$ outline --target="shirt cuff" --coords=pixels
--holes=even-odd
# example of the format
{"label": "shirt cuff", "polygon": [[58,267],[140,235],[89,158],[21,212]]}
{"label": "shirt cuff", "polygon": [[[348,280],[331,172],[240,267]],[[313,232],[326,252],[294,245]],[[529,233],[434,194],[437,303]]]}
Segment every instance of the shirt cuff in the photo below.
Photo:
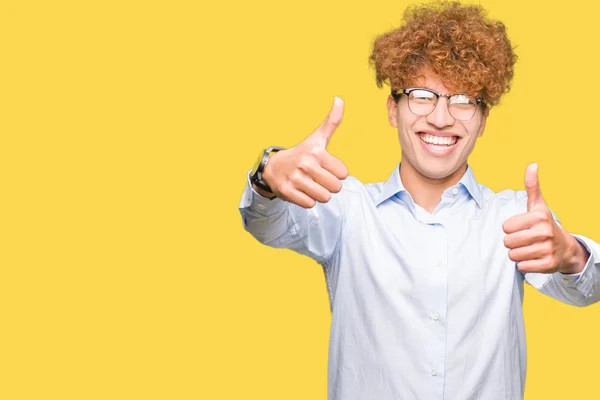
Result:
{"label": "shirt cuff", "polygon": [[249,171],[247,175],[247,180],[243,195],[239,207],[241,209],[248,208],[256,211],[261,214],[270,215],[286,207],[286,202],[278,198],[269,199],[269,198],[263,196],[254,190],[250,181],[250,175],[251,171]]}

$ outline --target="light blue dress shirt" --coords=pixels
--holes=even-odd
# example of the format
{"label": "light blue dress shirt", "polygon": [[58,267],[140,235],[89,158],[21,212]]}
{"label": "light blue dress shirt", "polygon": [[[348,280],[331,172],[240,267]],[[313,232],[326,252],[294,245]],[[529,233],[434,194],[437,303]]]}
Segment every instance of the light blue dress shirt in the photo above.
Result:
{"label": "light blue dress shirt", "polygon": [[590,257],[583,271],[574,275],[521,273],[508,256],[502,225],[510,217],[527,211],[527,192],[507,190],[497,193],[478,183],[469,167],[460,182],[444,191],[441,201],[432,215],[415,203],[401,182],[398,165],[386,182],[365,185],[352,176],[343,181],[343,189],[326,204],[319,203],[311,209],[305,209],[279,199],[269,200],[259,195],[247,184],[239,207],[245,228],[259,241],[270,246],[290,249],[315,259],[324,268],[332,315],[328,371],[328,399],[333,400],[476,400],[510,400],[523,398],[526,370],[526,345],[522,307],[524,281],[543,293],[575,306],[585,306],[600,300],[600,245],[586,237],[574,235],[589,251]]}

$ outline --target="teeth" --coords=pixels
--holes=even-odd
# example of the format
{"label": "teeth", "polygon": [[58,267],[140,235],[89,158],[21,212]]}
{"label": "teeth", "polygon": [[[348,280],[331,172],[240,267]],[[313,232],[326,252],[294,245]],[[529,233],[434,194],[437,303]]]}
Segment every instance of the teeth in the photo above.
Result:
{"label": "teeth", "polygon": [[455,136],[450,137],[446,136],[437,136],[429,134],[420,134],[420,139],[429,144],[440,145],[450,146],[455,144],[457,140],[457,137]]}

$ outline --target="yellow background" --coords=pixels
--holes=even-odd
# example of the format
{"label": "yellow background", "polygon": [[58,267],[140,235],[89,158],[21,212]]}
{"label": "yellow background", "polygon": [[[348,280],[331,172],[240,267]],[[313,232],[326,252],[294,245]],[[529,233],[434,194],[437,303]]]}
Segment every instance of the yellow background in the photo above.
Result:
{"label": "yellow background", "polygon": [[[346,100],[345,118],[329,149],[348,164],[351,174],[366,182],[385,180],[398,161],[400,152],[395,133],[386,121],[386,91],[377,88],[367,62],[373,37],[397,25],[407,1],[229,1],[7,1],[0,2],[0,399],[325,399],[328,338],[330,315],[322,270],[313,261],[290,252],[263,247],[243,231],[237,207],[248,171],[260,150],[271,144],[292,146],[309,134],[325,116],[335,94]],[[522,189],[525,166],[532,161],[540,162],[540,181],[545,198],[567,229],[600,240],[598,205],[598,101],[597,4],[576,0],[555,7],[546,1],[481,1],[493,17],[504,21],[520,57],[512,90],[491,113],[486,131],[470,160],[479,181],[494,189]],[[560,304],[527,287],[525,305],[529,358],[526,399],[597,398],[600,320],[600,305],[580,309]]]}

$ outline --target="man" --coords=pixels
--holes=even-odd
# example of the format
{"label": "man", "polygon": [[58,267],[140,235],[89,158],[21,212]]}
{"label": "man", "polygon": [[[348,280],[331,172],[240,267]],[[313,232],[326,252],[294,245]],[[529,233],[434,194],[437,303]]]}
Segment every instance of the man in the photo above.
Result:
{"label": "man", "polygon": [[245,228],[258,240],[270,246],[289,248],[314,259],[324,267],[332,313],[329,364],[329,399],[461,399],[522,399],[524,390],[526,354],[522,306],[524,281],[560,301],[581,307],[600,301],[600,245],[587,238],[564,231],[544,201],[539,187],[536,164],[529,165],[525,174],[526,191],[503,191],[497,194],[477,182],[467,160],[478,138],[483,134],[489,112],[509,88],[516,59],[502,23],[489,20],[481,7],[446,2],[409,8],[403,26],[376,39],[371,57],[379,84],[388,83],[392,91],[387,100],[390,124],[397,128],[403,159],[385,183],[365,184],[349,176],[346,166],[325,149],[342,117],[343,101],[337,97],[327,118],[305,141],[289,149],[267,148],[251,172],[240,206]]}

